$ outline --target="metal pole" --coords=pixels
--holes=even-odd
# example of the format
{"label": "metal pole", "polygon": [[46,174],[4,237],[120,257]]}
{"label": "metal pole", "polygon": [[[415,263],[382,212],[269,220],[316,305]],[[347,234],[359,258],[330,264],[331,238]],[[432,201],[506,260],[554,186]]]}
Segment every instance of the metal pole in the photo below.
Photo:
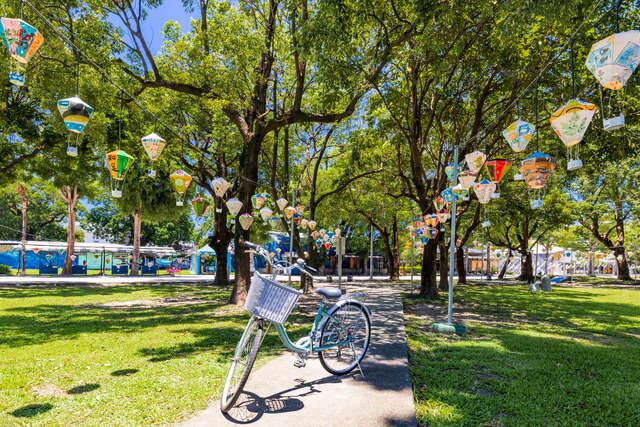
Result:
{"label": "metal pole", "polygon": [[491,259],[490,244],[488,241],[487,246],[487,279],[489,279],[491,275]]}
{"label": "metal pole", "polygon": [[410,254],[410,260],[411,264],[410,268],[411,270],[411,278],[410,280],[412,292],[413,294],[414,288],[414,262],[415,264],[414,257],[414,253],[415,247],[413,239],[410,238],[411,249]]}
{"label": "metal pole", "polygon": [[[294,228],[295,224],[293,219],[293,215],[292,214],[290,225],[290,237],[289,258],[289,262],[288,283],[291,284],[291,276],[293,264],[293,246]],[[295,209],[296,199],[296,193],[294,190],[293,195],[293,200],[292,205]]]}
{"label": "metal pole", "polygon": [[[450,239],[449,270],[448,293],[448,310],[447,323],[452,326],[453,323],[452,315],[453,309],[453,282],[455,262],[456,234],[457,203],[457,196],[453,194],[453,199],[451,212]],[[454,164],[453,183],[457,182],[458,172],[459,167],[458,163],[459,149],[457,145],[454,148]]]}
{"label": "metal pole", "polygon": [[533,277],[535,283],[538,271],[538,266],[539,250],[539,246],[537,242],[536,244],[536,252],[535,261],[534,278]]}
{"label": "metal pole", "polygon": [[369,280],[373,280],[373,243],[374,245],[373,236],[373,225],[371,225],[370,230],[370,251]]}
{"label": "metal pole", "polygon": [[345,238],[343,237],[338,237],[338,285],[341,290],[342,288],[342,265],[343,253]]}

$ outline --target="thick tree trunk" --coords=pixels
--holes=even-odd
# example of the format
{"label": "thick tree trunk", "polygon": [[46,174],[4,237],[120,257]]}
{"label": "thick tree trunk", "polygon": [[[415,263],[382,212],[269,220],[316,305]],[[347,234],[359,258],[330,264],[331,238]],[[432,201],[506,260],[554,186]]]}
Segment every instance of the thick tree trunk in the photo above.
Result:
{"label": "thick tree trunk", "polygon": [[28,204],[27,189],[22,185],[18,185],[18,192],[21,198],[21,218],[22,222],[21,229],[21,271],[20,275],[26,275],[26,245],[28,233]]}
{"label": "thick tree trunk", "polygon": [[448,280],[449,260],[449,256],[447,248],[444,239],[438,238],[439,256],[439,289],[442,291],[448,291],[449,285]]}
{"label": "thick tree trunk", "polygon": [[436,280],[436,273],[435,264],[437,248],[436,240],[431,239],[423,248],[423,255],[421,277],[421,282],[420,297],[427,298],[435,298],[438,296],[438,292]]}
{"label": "thick tree trunk", "polygon": [[467,284],[466,267],[466,262],[465,251],[463,246],[456,246],[456,264],[458,279],[458,284]]}
{"label": "thick tree trunk", "polygon": [[72,188],[68,185],[61,192],[64,200],[67,205],[67,246],[62,275],[68,275],[72,274],[73,259],[75,248],[75,232],[76,210],[76,205],[78,198],[78,190],[77,184]]}
{"label": "thick tree trunk", "polygon": [[520,251],[521,255],[521,272],[517,280],[524,281],[531,284],[535,279],[533,271],[533,265],[531,253],[526,249]]}
{"label": "thick tree trunk", "polygon": [[216,198],[217,207],[221,212],[215,212],[215,230],[213,235],[209,237],[209,244],[216,254],[216,270],[214,282],[216,286],[225,287],[229,285],[228,252],[228,247],[233,235],[226,226],[227,218],[227,209],[222,198]]}
{"label": "thick tree trunk", "polygon": [[626,257],[625,248],[623,247],[616,247],[613,252],[615,256],[616,260],[617,268],[617,280],[632,280],[629,267],[628,261]]}
{"label": "thick tree trunk", "polygon": [[388,264],[390,277],[391,280],[397,280],[397,274],[395,278],[393,277],[395,270],[396,272],[396,267],[392,245],[390,241],[391,236],[389,234],[386,227],[381,231],[380,236],[384,244],[385,252],[386,259],[388,260]]}
{"label": "thick tree trunk", "polygon": [[135,276],[139,274],[139,267],[140,265],[138,261],[140,257],[141,228],[141,215],[138,210],[134,210],[132,215],[133,219],[133,250],[131,266],[131,275]]}

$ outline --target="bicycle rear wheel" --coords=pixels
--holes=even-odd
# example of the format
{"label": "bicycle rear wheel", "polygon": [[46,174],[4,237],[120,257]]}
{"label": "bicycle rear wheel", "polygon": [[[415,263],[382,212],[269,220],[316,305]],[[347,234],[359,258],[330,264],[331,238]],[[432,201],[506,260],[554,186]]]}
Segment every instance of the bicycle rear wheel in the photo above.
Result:
{"label": "bicycle rear wheel", "polygon": [[319,352],[319,359],[323,367],[329,372],[335,375],[344,375],[350,372],[359,364],[366,354],[370,342],[371,328],[369,314],[361,303],[355,301],[351,301],[340,306],[332,313],[332,317],[325,322],[321,330],[320,346],[327,346],[347,341],[343,344]]}
{"label": "bicycle rear wheel", "polygon": [[228,371],[223,391],[220,402],[220,408],[223,413],[227,413],[235,404],[243,390],[254,364],[261,344],[264,331],[264,321],[252,317],[249,321],[241,338],[236,348],[233,359]]}

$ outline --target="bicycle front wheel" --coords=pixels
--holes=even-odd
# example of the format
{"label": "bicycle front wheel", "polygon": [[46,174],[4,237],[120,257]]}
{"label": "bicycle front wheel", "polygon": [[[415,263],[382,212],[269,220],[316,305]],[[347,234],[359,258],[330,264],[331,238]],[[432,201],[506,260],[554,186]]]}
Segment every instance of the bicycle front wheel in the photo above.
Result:
{"label": "bicycle front wheel", "polygon": [[370,342],[371,326],[369,315],[362,304],[356,301],[349,301],[335,310],[324,324],[321,330],[320,346],[333,346],[326,350],[319,352],[319,359],[323,367],[329,372],[335,375],[344,375],[350,372],[359,364],[366,354]]}
{"label": "bicycle front wheel", "polygon": [[254,364],[261,344],[264,331],[264,324],[262,320],[252,317],[249,322],[236,348],[226,379],[220,403],[221,411],[226,414],[235,404],[243,390]]}

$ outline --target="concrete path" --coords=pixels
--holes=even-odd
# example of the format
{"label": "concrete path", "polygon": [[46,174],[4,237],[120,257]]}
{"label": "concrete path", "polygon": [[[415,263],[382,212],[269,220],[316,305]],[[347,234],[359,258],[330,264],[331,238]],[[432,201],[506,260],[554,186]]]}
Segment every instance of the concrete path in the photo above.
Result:
{"label": "concrete path", "polygon": [[355,426],[413,426],[417,424],[408,366],[406,342],[402,306],[398,290],[384,289],[382,283],[365,287],[361,285],[348,287],[348,291],[363,290],[370,294],[366,304],[372,309],[372,337],[371,346],[363,362],[364,378],[359,372],[340,377],[328,374],[322,367],[316,357],[310,358],[305,368],[293,368],[294,354],[288,353],[269,362],[261,368],[253,372],[236,407],[225,416],[219,411],[219,401],[214,402],[205,410],[180,425],[186,427],[221,426],[239,424],[254,424],[258,426],[324,426],[350,427]]}

